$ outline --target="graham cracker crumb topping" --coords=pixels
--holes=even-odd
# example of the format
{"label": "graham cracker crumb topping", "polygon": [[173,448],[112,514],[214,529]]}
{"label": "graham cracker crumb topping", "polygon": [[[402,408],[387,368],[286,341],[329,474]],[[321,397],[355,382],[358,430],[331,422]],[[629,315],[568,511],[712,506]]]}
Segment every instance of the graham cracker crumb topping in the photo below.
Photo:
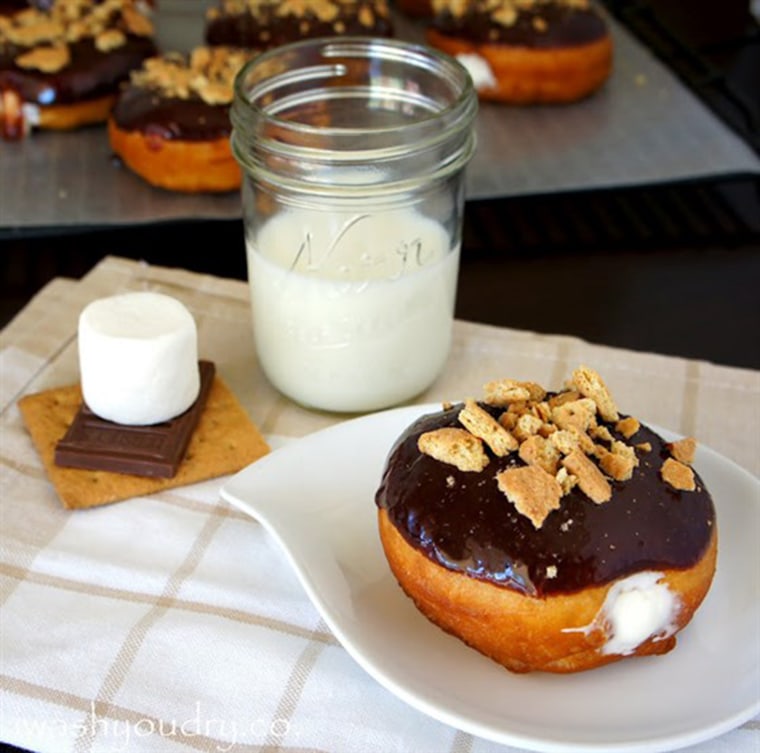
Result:
{"label": "graham cracker crumb topping", "polygon": [[418,447],[421,452],[430,456],[437,460],[453,465],[462,471],[481,471],[489,464],[489,459],[484,450],[481,440],[463,429],[449,427],[436,430],[422,434],[418,440]]}
{"label": "graham cracker crumb topping", "polygon": [[131,74],[130,80],[132,85],[155,90],[168,97],[183,99],[197,97],[210,105],[227,105],[232,102],[234,94],[233,85],[236,74],[253,53],[235,48],[202,46],[194,49],[189,57],[178,53],[169,53],[146,60],[141,68]]}
{"label": "graham cracker crumb topping", "polygon": [[617,421],[619,417],[616,405],[606,385],[600,376],[594,371],[585,366],[581,366],[572,373],[572,385],[584,396],[594,401],[602,418],[607,421]]}
{"label": "graham cracker crumb topping", "polygon": [[664,462],[661,469],[661,476],[666,482],[676,489],[687,491],[694,491],[696,487],[693,471],[690,467],[672,458],[667,458]]}
{"label": "graham cracker crumb topping", "polygon": [[610,500],[612,493],[611,487],[604,475],[589,457],[579,450],[576,450],[562,460],[563,466],[578,479],[579,488],[595,503],[600,504]]}
{"label": "graham cracker crumb topping", "polygon": [[20,68],[37,70],[44,73],[54,73],[62,69],[69,64],[71,58],[69,50],[66,45],[58,44],[56,45],[43,45],[35,47],[27,52],[20,55],[14,61]]}
{"label": "graham cracker crumb topping", "polygon": [[[641,429],[640,421],[631,416],[621,416],[608,388],[597,372],[584,365],[575,370],[565,389],[552,395],[535,383],[504,379],[484,384],[484,400],[466,399],[458,414],[459,427],[446,427],[422,434],[417,442],[420,452],[465,471],[482,471],[489,463],[489,452],[499,459],[515,452],[522,463],[494,475],[498,487],[521,514],[530,519],[535,528],[540,528],[548,515],[560,507],[562,498],[576,487],[595,504],[606,504],[613,498],[613,484],[630,481],[640,463],[639,456],[652,452],[649,442],[628,443]],[[696,488],[694,473],[689,466],[693,459],[696,444],[692,437],[666,444],[672,456],[662,465],[661,476],[664,482],[679,490],[690,491]],[[456,405],[448,401],[443,404],[446,411]]]}
{"label": "graham cracker crumb topping", "polygon": [[479,406],[473,399],[465,401],[465,406],[459,415],[459,420],[471,434],[481,439],[489,446],[496,456],[501,457],[518,448],[518,441],[486,411]]}
{"label": "graham cracker crumb topping", "polygon": [[489,382],[484,385],[484,401],[490,405],[501,407],[506,407],[515,402],[532,400],[538,402],[544,399],[546,392],[540,385],[532,382],[504,379]]}
{"label": "graham cracker crumb topping", "polygon": [[552,475],[557,473],[561,456],[560,453],[550,441],[537,434],[529,437],[520,444],[518,453],[520,458],[528,465],[536,465]]}
{"label": "graham cracker crumb topping", "polygon": [[692,465],[696,450],[696,439],[689,437],[667,444],[667,446],[673,458],[687,465]]}
{"label": "graham cracker crumb topping", "polygon": [[535,465],[508,469],[496,475],[496,479],[500,490],[504,492],[509,500],[519,512],[529,518],[536,529],[540,529],[544,521],[550,512],[559,508],[562,490],[560,485],[556,478],[541,468]]}
{"label": "graham cracker crumb topping", "polygon": [[615,427],[626,439],[629,439],[637,433],[640,427],[639,421],[633,417],[630,416],[618,421]]}

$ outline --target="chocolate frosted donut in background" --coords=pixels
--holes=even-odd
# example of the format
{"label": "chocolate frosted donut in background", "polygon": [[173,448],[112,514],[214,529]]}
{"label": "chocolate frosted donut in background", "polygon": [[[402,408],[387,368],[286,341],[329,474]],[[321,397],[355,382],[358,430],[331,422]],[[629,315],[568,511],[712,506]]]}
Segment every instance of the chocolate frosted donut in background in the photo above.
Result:
{"label": "chocolate frosted donut in background", "polygon": [[129,84],[123,88],[115,104],[108,123],[109,140],[113,150],[130,169],[152,185],[169,190],[188,193],[233,191],[241,186],[241,171],[231,151],[229,139],[232,129],[229,112],[233,96],[233,84],[236,73],[254,53],[236,48],[200,46],[187,55],[170,53],[148,59],[140,69],[132,73]]}
{"label": "chocolate frosted donut in background", "polygon": [[147,6],[132,0],[85,0],[75,3],[58,0],[28,4],[23,8],[4,0],[0,17],[0,130],[6,139],[21,138],[33,128],[64,130],[105,121],[120,85],[144,59],[155,53],[152,22],[144,10]]}
{"label": "chocolate frosted donut in background", "polygon": [[433,16],[426,31],[428,43],[458,58],[470,71],[481,99],[515,104],[566,103],[586,97],[601,87],[610,75],[613,56],[613,45],[606,19],[599,7],[591,0],[473,0],[463,3],[457,0],[433,0]]}

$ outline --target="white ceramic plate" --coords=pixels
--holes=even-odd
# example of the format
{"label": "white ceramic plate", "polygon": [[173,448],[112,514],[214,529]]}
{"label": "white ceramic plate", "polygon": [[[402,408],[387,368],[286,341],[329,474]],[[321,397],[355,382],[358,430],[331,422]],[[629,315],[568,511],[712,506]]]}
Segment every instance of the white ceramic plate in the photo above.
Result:
{"label": "white ceramic plate", "polygon": [[704,447],[699,449],[695,464],[716,501],[719,530],[719,561],[713,587],[690,625],[681,633],[676,649],[666,656],[625,661],[589,672],[570,675],[511,674],[429,623],[400,590],[386,563],[377,533],[374,496],[390,446],[404,428],[422,413],[437,410],[439,406],[412,406],[350,420],[281,447],[231,478],[222,491],[223,498],[258,519],[283,547],[307,593],[343,646],[378,682],[417,709],[455,727],[493,741],[544,752],[665,751],[700,742],[734,728],[760,711],[760,482],[737,465]]}

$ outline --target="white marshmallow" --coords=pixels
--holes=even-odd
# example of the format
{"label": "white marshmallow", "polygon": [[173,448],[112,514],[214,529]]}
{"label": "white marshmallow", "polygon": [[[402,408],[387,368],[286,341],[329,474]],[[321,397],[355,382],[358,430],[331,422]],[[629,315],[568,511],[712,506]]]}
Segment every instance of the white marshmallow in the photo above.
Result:
{"label": "white marshmallow", "polygon": [[96,300],[87,305],[80,315],[78,328],[80,373],[84,401],[94,413],[104,419],[127,425],[150,425],[168,420],[184,412],[197,398],[200,387],[197,346],[197,331],[194,319],[182,303],[166,295],[149,292],[134,292]]}
{"label": "white marshmallow", "polygon": [[583,632],[587,634],[600,626],[606,630],[608,638],[601,650],[602,654],[629,655],[648,639],[662,640],[672,635],[676,629],[676,620],[680,607],[680,601],[662,580],[662,572],[644,571],[628,577],[614,584],[607,593],[603,606],[590,625],[578,628],[567,628],[562,632]]}
{"label": "white marshmallow", "polygon": [[496,87],[498,82],[487,60],[476,53],[459,53],[456,58],[467,70],[473,82],[474,88],[478,91],[485,89],[492,89]]}
{"label": "white marshmallow", "polygon": [[660,581],[661,573],[645,572],[628,578],[614,586],[608,595],[605,609],[609,623],[610,636],[603,649],[603,653],[627,655],[634,652],[642,643],[651,637],[661,640],[673,634],[678,604],[678,600],[665,583]]}

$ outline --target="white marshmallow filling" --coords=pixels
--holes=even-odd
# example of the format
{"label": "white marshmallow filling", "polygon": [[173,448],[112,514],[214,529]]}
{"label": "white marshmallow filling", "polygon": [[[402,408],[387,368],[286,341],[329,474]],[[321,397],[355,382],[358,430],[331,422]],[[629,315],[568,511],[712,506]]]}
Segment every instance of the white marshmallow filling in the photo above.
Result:
{"label": "white marshmallow filling", "polygon": [[473,82],[474,88],[478,91],[484,89],[492,89],[496,87],[498,82],[487,60],[475,53],[460,53],[455,57],[465,68],[468,72]]}
{"label": "white marshmallow filling", "polygon": [[676,618],[680,609],[680,599],[666,586],[661,572],[645,571],[633,575],[615,583],[609,590],[602,606],[592,622],[585,626],[574,628],[566,628],[562,632],[581,632],[588,634],[598,629],[604,630],[608,639],[599,651],[605,655],[630,655],[648,639],[663,640],[674,634],[677,628]]}

